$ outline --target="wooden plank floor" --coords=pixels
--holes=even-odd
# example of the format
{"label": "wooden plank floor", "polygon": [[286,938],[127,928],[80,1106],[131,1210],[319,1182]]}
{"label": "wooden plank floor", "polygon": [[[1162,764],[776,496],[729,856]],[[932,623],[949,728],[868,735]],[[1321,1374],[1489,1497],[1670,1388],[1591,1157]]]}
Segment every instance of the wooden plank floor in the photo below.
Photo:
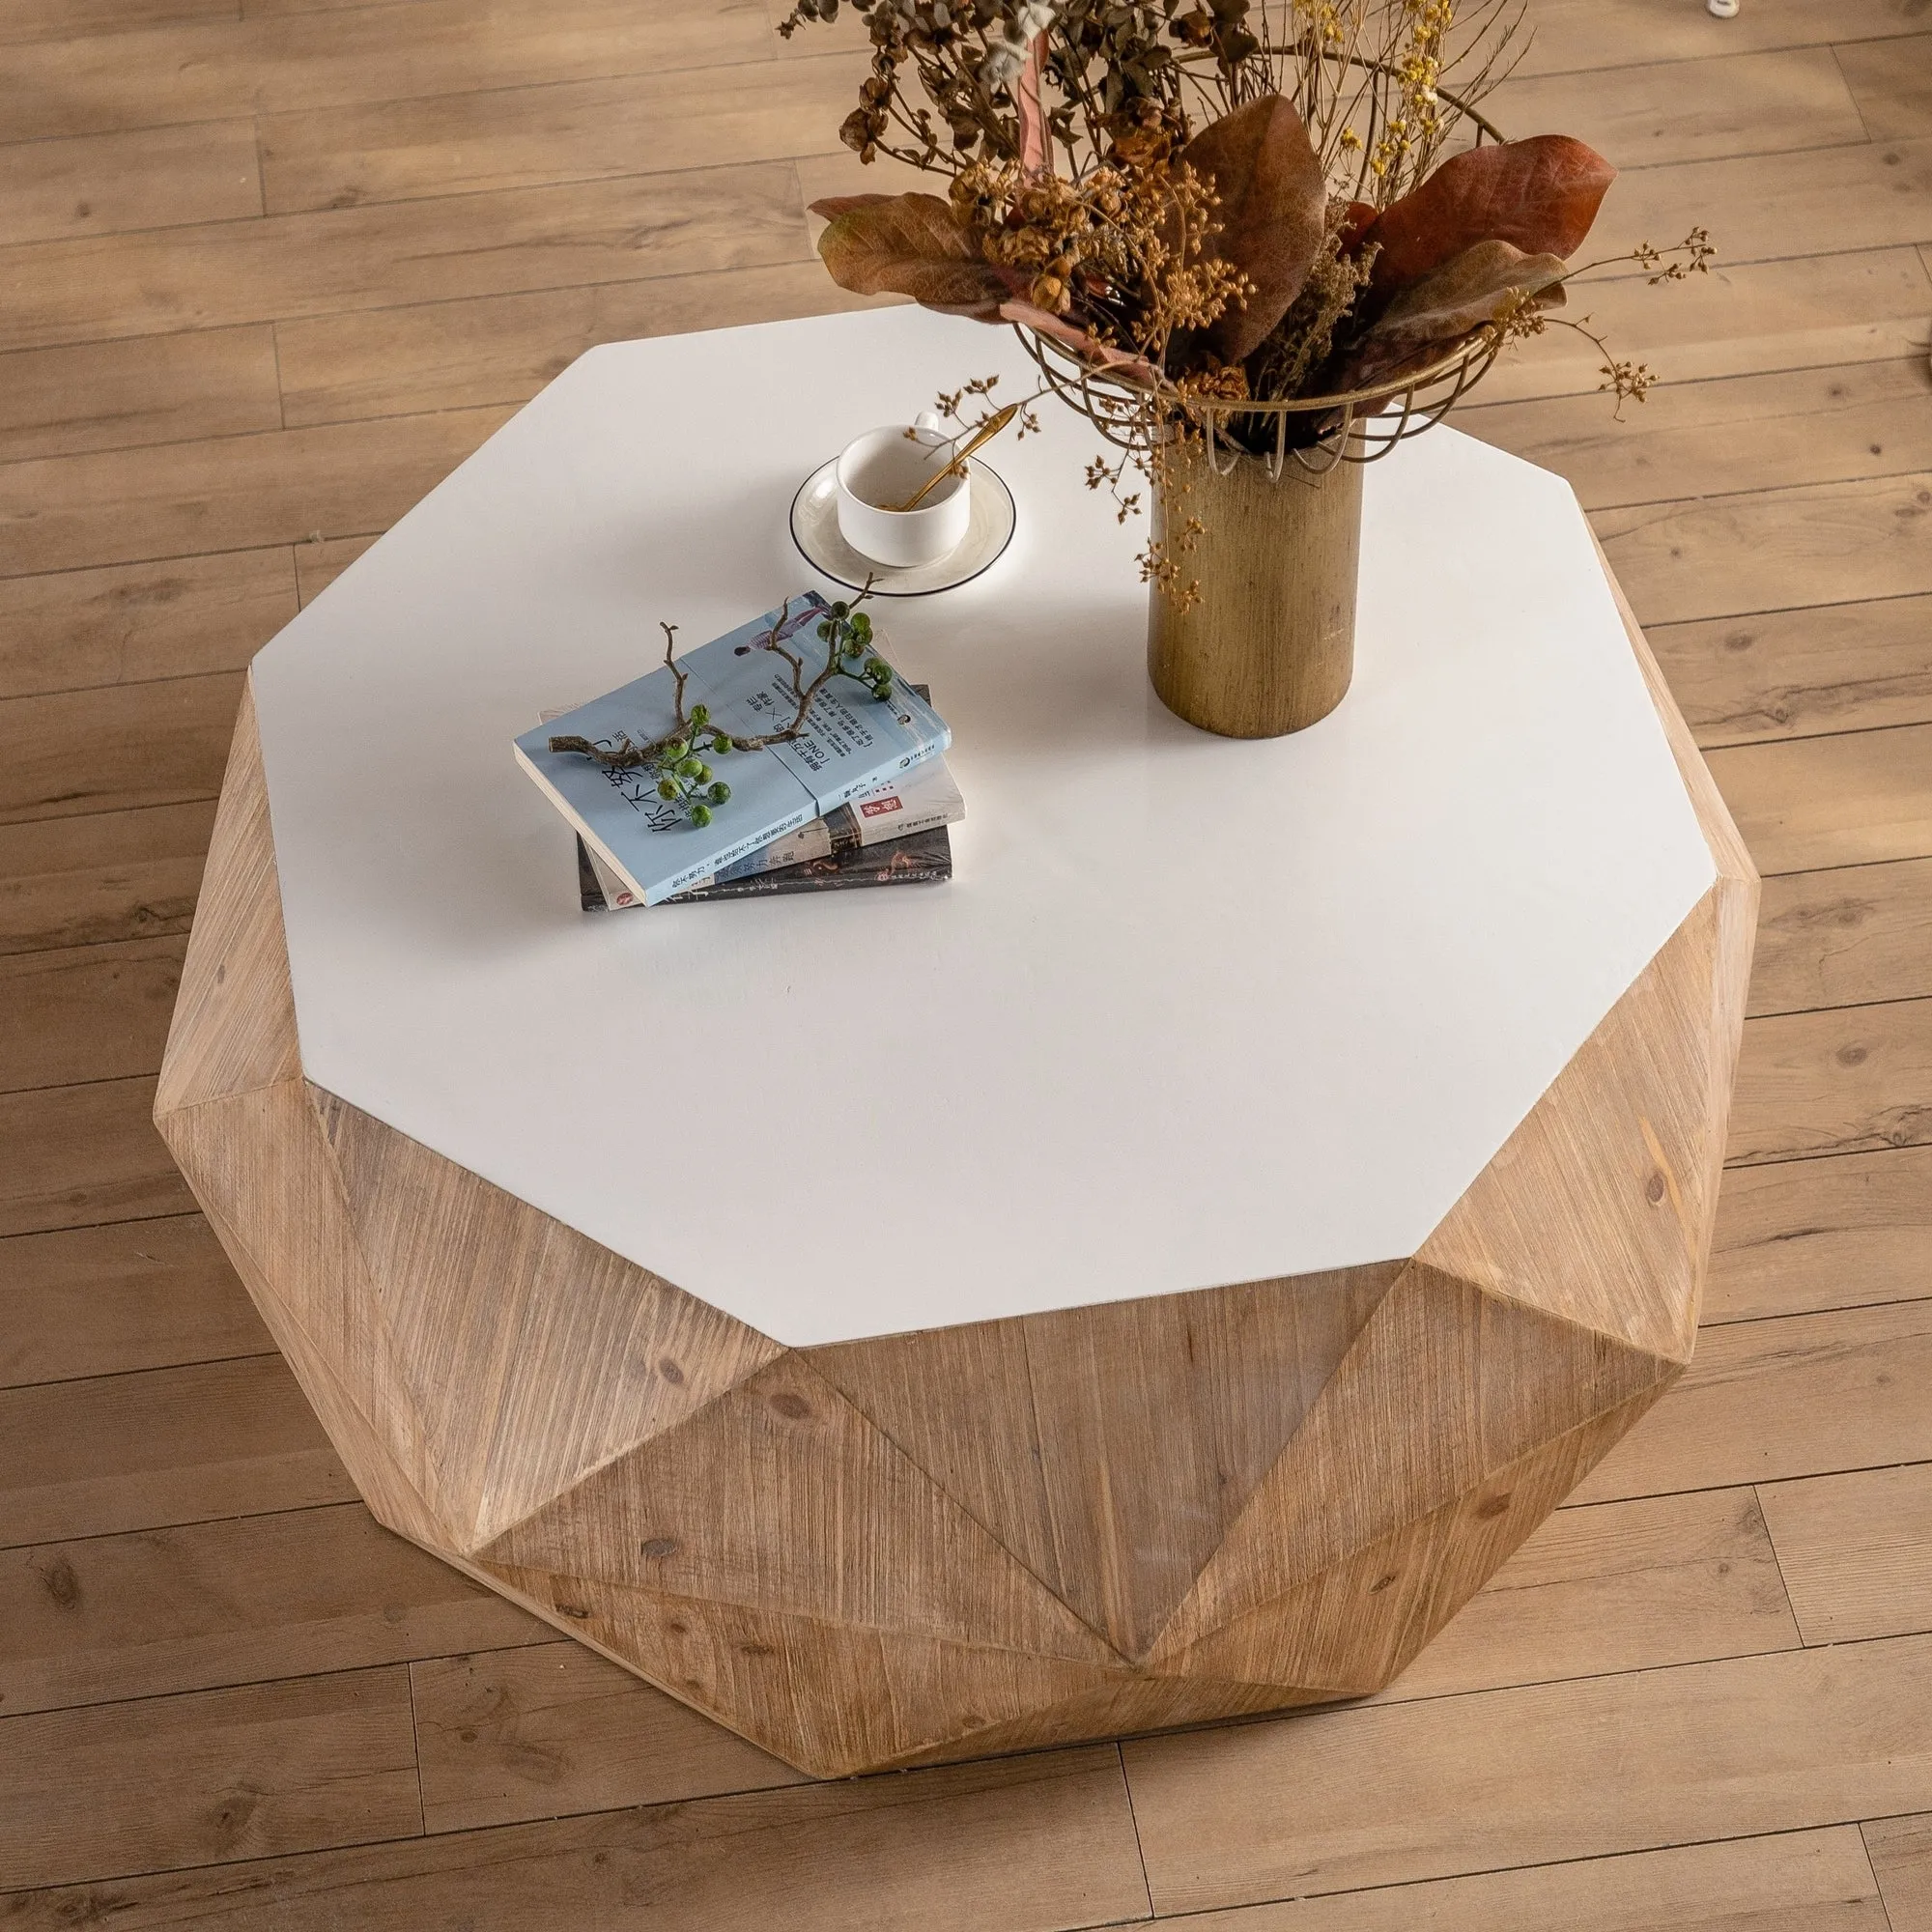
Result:
{"label": "wooden plank floor", "polygon": [[254,650],[519,404],[591,342],[839,307],[810,248],[803,201],[857,175],[832,135],[858,71],[851,28],[781,45],[759,0],[8,0],[0,21],[0,1908],[8,1926],[981,1928],[1039,1932],[1169,1917],[1221,1932],[1932,1932],[1932,20],[1922,0],[1751,0],[1726,24],[1692,0],[1531,0],[1539,38],[1492,112],[1516,130],[1573,129],[1624,167],[1604,222],[1613,243],[1710,227],[1721,270],[1683,290],[1603,278],[1586,306],[1661,378],[1648,403],[1612,422],[1587,352],[1552,337],[1498,371],[1461,424],[1575,480],[1768,879],[1706,1330],[1690,1374],[1395,1688],[1362,1707],[834,1787],[812,1785],[384,1533],[366,1515],[147,1122],[242,669]]}

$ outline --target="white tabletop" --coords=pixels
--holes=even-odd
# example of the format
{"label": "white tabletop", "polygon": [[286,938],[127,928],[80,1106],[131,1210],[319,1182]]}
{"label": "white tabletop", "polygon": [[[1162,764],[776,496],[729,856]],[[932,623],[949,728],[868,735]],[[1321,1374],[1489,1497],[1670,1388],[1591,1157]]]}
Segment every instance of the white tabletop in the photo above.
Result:
{"label": "white tabletop", "polygon": [[1413,1252],[1709,885],[1715,872],[1568,486],[1451,430],[1432,431],[1368,469],[1355,687],[1328,721],[1280,742],[1225,742],[1171,718],[1147,686],[1139,542],[1079,480],[1096,436],[1048,402],[1043,436],[987,451],[1015,493],[1020,527],[1006,557],[964,589],[880,608],[879,633],[902,673],[930,683],[968,806],[951,884],[585,916],[578,908],[570,833],[512,761],[509,741],[540,713],[632,678],[658,656],[660,617],[698,642],[817,580],[790,546],[785,511],[799,480],[850,437],[994,369],[1008,399],[1032,367],[1009,333],[899,308],[593,349],[300,614],[256,660],[255,679],[304,1067],[318,1085],[781,1341],[800,1346],[1303,1272]]}

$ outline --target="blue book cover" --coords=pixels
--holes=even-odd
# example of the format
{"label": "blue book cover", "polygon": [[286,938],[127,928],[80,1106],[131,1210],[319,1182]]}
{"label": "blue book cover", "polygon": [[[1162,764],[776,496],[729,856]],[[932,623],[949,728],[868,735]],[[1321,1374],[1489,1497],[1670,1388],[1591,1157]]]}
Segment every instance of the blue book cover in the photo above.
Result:
{"label": "blue book cover", "polygon": [[[716,778],[728,783],[731,795],[699,826],[683,808],[659,797],[656,773],[643,769],[612,770],[582,753],[551,751],[553,737],[579,736],[604,748],[655,745],[675,733],[678,723],[676,679],[668,667],[661,665],[643,677],[541,724],[514,741],[517,759],[590,846],[647,907],[667,898],[948,748],[951,732],[923,699],[895,676],[891,699],[880,701],[862,681],[838,675],[820,688],[799,736],[781,745],[705,755]],[[737,741],[787,727],[798,710],[793,670],[775,644],[801,661],[806,687],[823,667],[829,645],[816,635],[831,607],[810,591],[679,658],[687,719],[697,704],[707,706],[712,725]],[[870,654],[884,657],[875,636]]]}

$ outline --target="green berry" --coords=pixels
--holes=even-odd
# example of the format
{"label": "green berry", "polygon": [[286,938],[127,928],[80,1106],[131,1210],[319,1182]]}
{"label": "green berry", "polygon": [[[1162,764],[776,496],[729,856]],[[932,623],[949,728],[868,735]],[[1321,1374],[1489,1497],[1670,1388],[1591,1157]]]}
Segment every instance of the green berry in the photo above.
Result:
{"label": "green berry", "polygon": [[712,821],[712,814],[708,807],[702,802],[692,805],[690,815],[693,824],[699,828],[707,827]]}
{"label": "green berry", "polygon": [[701,761],[696,757],[688,755],[680,758],[674,769],[677,776],[682,778],[695,779],[698,778],[703,769]]}
{"label": "green berry", "polygon": [[842,619],[848,615],[850,608],[848,603],[844,601],[835,601],[830,608],[836,617]]}
{"label": "green berry", "polygon": [[721,781],[710,785],[709,796],[712,803],[721,806],[727,802],[730,796],[730,785]]}
{"label": "green berry", "polygon": [[727,736],[723,734],[714,734],[712,742],[712,750],[718,753],[729,753],[733,748],[731,739]]}
{"label": "green berry", "polygon": [[668,801],[674,800],[678,795],[678,788],[672,779],[667,778],[660,781],[656,790],[660,798]]}
{"label": "green berry", "polygon": [[709,715],[707,706],[699,702],[693,710],[691,714],[691,722],[694,726],[701,726],[707,723]]}

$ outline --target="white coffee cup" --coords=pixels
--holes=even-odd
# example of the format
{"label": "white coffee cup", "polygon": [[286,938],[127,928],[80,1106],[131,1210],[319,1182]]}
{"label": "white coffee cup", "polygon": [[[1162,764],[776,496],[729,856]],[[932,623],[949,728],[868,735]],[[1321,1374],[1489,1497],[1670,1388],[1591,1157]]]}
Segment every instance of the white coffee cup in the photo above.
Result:
{"label": "white coffee cup", "polygon": [[856,438],[840,455],[836,469],[838,524],[844,541],[867,559],[894,569],[933,563],[953,551],[966,535],[970,515],[970,478],[964,473],[941,477],[914,511],[887,507],[906,501],[950,462],[954,444],[929,411],[919,415],[909,435],[905,425],[880,427]]}

